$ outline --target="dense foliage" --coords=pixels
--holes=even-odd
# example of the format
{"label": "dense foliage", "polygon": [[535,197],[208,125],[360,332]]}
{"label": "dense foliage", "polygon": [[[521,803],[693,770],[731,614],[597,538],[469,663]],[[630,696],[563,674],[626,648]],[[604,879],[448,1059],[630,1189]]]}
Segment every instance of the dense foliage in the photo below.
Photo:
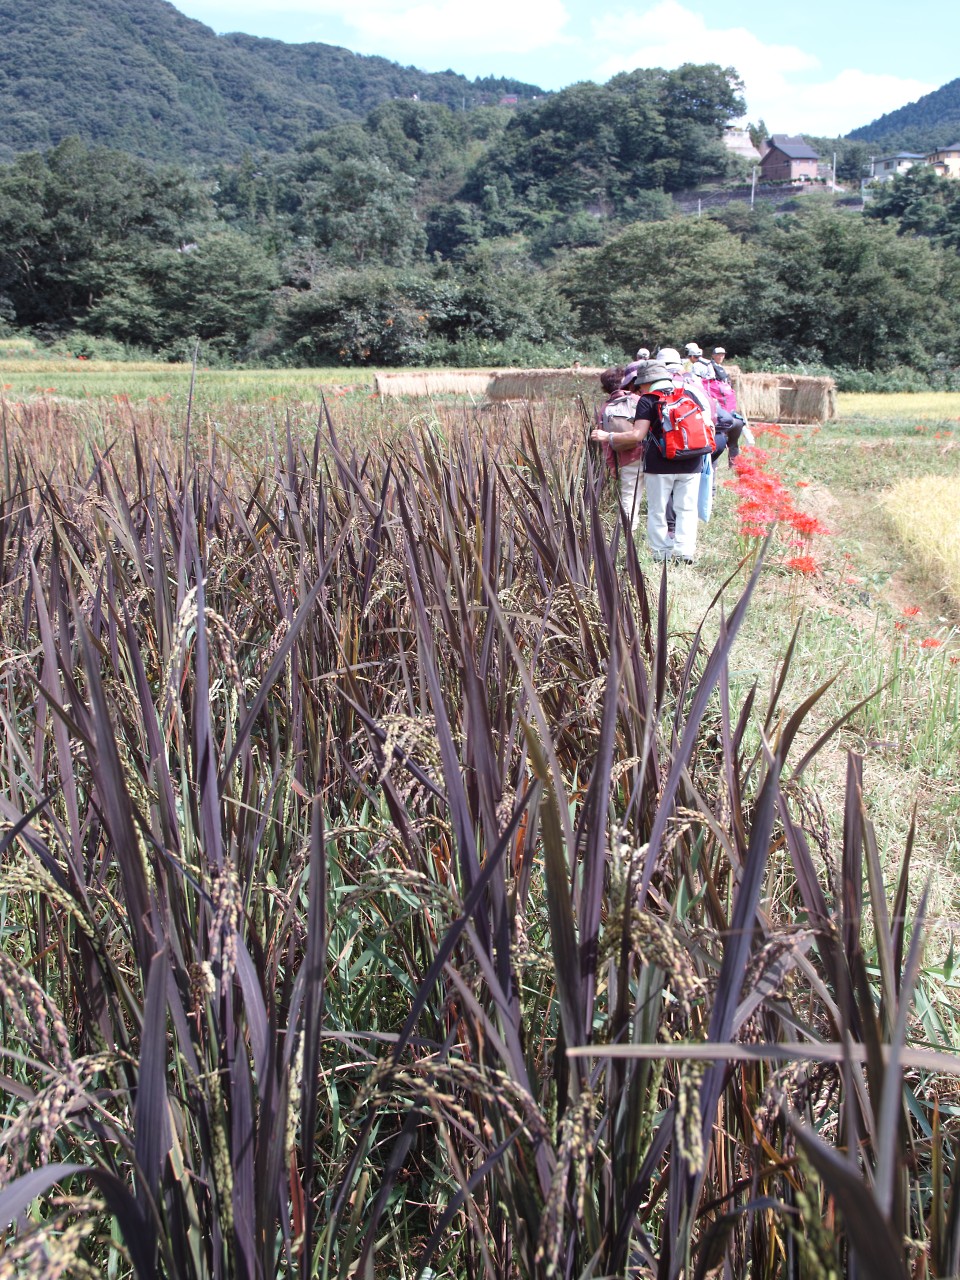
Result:
{"label": "dense foliage", "polygon": [[18,152],[49,147],[70,136],[161,160],[212,161],[221,156],[238,160],[245,148],[281,152],[300,147],[312,132],[351,118],[361,118],[381,101],[415,97],[461,109],[499,100],[505,93],[527,98],[542,92],[534,86],[492,77],[471,81],[450,71],[432,74],[322,43],[290,44],[238,34],[220,36],[161,0],[44,0],[42,4],[0,0],[0,119],[0,159],[9,160]]}
{"label": "dense foliage", "polygon": [[218,164],[207,175],[152,163],[69,139],[45,153],[29,153],[0,169],[0,330],[21,331],[87,354],[101,343],[178,356],[199,337],[210,357],[284,364],[534,364],[617,359],[640,344],[721,341],[740,359],[882,373],[908,366],[925,379],[960,362],[960,185],[921,169],[876,190],[862,214],[823,192],[809,192],[778,207],[732,201],[700,218],[679,217],[666,187],[719,177],[732,164],[719,141],[723,120],[739,108],[736,76],[715,66],[617,76],[606,85],[580,84],[517,112],[495,107],[457,112],[435,102],[382,102],[364,120],[336,125],[293,152]]}

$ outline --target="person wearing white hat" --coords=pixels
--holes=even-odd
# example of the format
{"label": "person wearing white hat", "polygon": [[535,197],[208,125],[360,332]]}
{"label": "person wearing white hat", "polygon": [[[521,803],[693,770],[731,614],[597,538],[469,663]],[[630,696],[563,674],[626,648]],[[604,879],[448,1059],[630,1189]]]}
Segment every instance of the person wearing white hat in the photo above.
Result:
{"label": "person wearing white hat", "polygon": [[688,342],[685,346],[686,361],[684,363],[684,369],[695,374],[701,379],[713,377],[713,367],[712,362],[705,358],[701,347],[695,342]]}

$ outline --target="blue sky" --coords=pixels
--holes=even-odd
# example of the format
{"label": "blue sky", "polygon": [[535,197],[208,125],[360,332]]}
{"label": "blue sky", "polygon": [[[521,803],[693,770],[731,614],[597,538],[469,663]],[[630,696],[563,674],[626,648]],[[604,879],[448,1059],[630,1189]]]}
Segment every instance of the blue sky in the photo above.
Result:
{"label": "blue sky", "polygon": [[908,7],[885,0],[814,0],[776,12],[768,0],[733,0],[708,7],[686,0],[657,0],[632,4],[622,0],[389,0],[272,0],[173,0],[177,9],[221,32],[236,31],[293,42],[322,41],[434,71],[450,68],[471,77],[488,74],[511,76],[552,89],[585,79],[604,80],[618,71],[646,66],[674,67],[688,61],[735,65],[746,83],[748,120],[763,118],[771,131],[840,135],[957,77],[960,68],[941,0],[914,0]]}

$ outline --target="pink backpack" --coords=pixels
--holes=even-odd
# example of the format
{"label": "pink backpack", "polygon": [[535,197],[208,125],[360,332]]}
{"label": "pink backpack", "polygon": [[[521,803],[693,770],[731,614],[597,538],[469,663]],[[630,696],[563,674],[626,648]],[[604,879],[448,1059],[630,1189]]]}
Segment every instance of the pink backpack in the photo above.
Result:
{"label": "pink backpack", "polygon": [[737,408],[736,396],[730,383],[715,379],[704,379],[703,384],[714,406],[721,408],[730,413],[736,412]]}

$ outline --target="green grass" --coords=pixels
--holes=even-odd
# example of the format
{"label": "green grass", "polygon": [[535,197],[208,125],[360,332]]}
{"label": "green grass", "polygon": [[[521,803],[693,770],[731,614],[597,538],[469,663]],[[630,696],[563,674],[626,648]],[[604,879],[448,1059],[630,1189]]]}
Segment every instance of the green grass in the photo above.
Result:
{"label": "green grass", "polygon": [[[129,364],[61,358],[0,358],[0,387],[9,398],[42,396],[84,400],[119,397],[134,403],[169,401],[173,409],[182,408],[189,392],[191,370],[189,364],[134,363]],[[322,391],[329,395],[332,387],[351,387],[357,396],[373,392],[373,373],[369,370],[352,368],[260,370],[206,368],[201,366],[197,372],[196,400],[199,405],[212,408],[218,405],[294,402],[316,403]]]}

